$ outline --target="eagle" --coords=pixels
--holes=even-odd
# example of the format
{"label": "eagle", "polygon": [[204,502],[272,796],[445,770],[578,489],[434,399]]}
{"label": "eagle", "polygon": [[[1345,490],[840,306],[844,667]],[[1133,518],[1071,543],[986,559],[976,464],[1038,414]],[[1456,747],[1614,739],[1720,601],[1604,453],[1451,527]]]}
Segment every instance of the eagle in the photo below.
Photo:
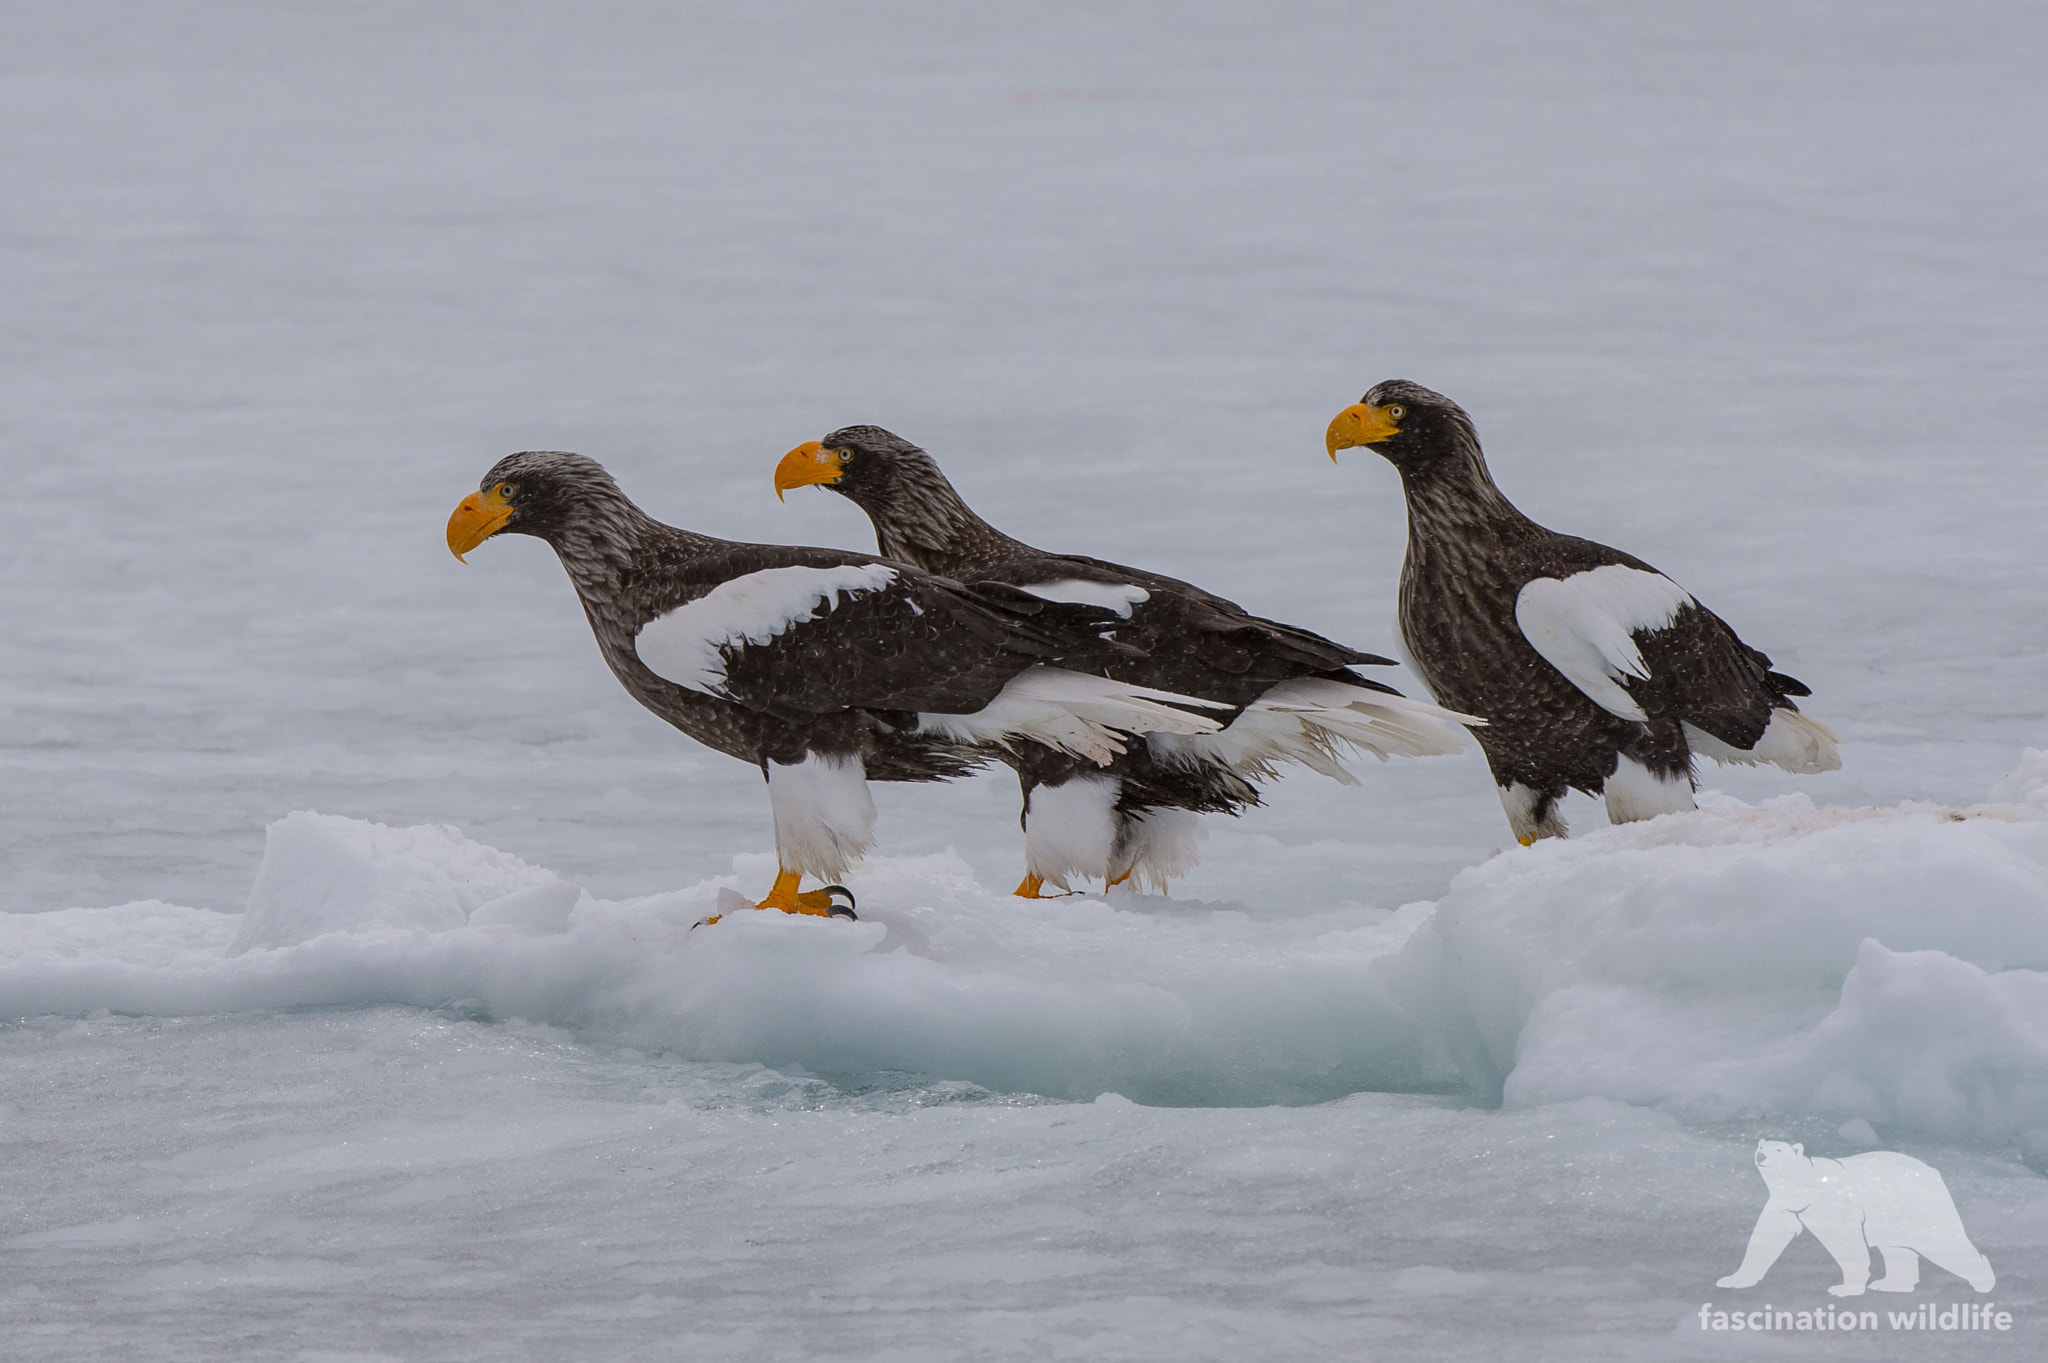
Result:
{"label": "eagle", "polygon": [[1004,586],[1042,600],[1090,605],[1116,612],[1113,638],[1134,648],[1105,662],[1105,675],[1134,685],[1204,698],[1228,708],[1228,727],[1202,735],[1157,730],[1106,767],[1089,766],[1044,745],[1018,747],[1006,756],[1022,784],[1026,872],[1015,894],[1037,898],[1048,884],[1064,891],[1076,873],[1113,885],[1134,877],[1161,887],[1195,865],[1200,812],[1237,812],[1260,801],[1255,781],[1273,777],[1280,762],[1298,762],[1350,785],[1358,782],[1336,759],[1351,748],[1386,756],[1449,753],[1465,745],[1462,719],[1353,672],[1353,666],[1393,664],[1294,626],[1252,615],[1236,603],[1175,578],[1107,561],[1041,550],[1000,532],[970,509],[926,451],[878,426],[853,424],[790,450],[775,470],[777,494],[815,484],[847,497],[868,514],[884,557],[974,585]]}
{"label": "eagle", "polygon": [[1472,419],[1454,401],[1410,381],[1389,379],[1337,415],[1326,430],[1326,450],[1368,446],[1393,464],[1401,478],[1408,516],[1407,550],[1399,585],[1398,627],[1413,664],[1439,703],[1487,720],[1475,733],[1491,769],[1512,831],[1521,844],[1566,834],[1556,806],[1569,787],[1602,797],[1611,823],[1695,808],[1694,755],[1740,764],[1771,763],[1796,774],[1839,769],[1838,735],[1800,711],[1793,698],[1811,694],[1674,581],[1630,554],[1540,526],[1513,507],[1491,478]]}
{"label": "eagle", "polygon": [[500,459],[449,516],[446,541],[458,559],[496,534],[520,532],[552,546],[577,592],[605,663],[633,698],[687,736],[760,768],[767,783],[779,871],[759,908],[820,916],[852,916],[852,895],[836,884],[804,892],[802,877],[835,883],[872,844],[875,813],[866,780],[933,781],[965,775],[1005,748],[1029,742],[1095,767],[1113,763],[1135,733],[1195,736],[1220,729],[1215,703],[1098,676],[1108,659],[1127,656],[1134,647],[1106,637],[1119,617],[1092,605],[1054,602],[994,584],[971,586],[878,557],[835,550],[724,541],[663,524],[632,503],[597,462],[573,453],[531,450]]}

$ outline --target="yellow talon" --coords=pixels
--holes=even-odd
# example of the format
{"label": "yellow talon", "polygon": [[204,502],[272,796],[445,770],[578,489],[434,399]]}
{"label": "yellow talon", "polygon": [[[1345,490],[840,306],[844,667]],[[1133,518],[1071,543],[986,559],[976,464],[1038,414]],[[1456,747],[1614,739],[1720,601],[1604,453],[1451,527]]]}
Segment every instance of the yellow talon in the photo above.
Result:
{"label": "yellow talon", "polygon": [[775,909],[783,912],[811,916],[831,917],[839,907],[828,890],[799,891],[800,873],[779,869],[776,879],[767,896],[755,906],[760,909]]}
{"label": "yellow talon", "polygon": [[1105,888],[1112,888],[1122,884],[1131,879],[1135,868],[1128,868],[1121,874],[1107,881]]}
{"label": "yellow talon", "polygon": [[1062,888],[1049,893],[1044,889],[1047,883],[1044,878],[1034,873],[1027,873],[1013,892],[1013,896],[1028,899],[1045,899],[1070,897],[1079,892]]}
{"label": "yellow talon", "polygon": [[1532,846],[1537,839],[1534,835],[1521,835],[1516,838],[1520,846],[1527,847]]}

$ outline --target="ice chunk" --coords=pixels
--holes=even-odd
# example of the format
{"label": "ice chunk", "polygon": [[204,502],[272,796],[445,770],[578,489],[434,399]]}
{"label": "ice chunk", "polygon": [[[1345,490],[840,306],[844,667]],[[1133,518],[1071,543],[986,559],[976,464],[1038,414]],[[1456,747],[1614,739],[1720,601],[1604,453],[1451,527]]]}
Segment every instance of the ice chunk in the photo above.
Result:
{"label": "ice chunk", "polygon": [[387,928],[439,931],[464,925],[474,910],[510,895],[560,882],[552,875],[511,855],[466,839],[452,827],[432,825],[396,828],[354,819],[301,811],[270,824],[264,854],[231,955],[257,947],[291,947],[328,933]]}
{"label": "ice chunk", "polygon": [[1866,1131],[1879,1127],[1983,1145],[2016,1144],[2037,1167],[2048,1159],[2048,972],[2024,969],[1990,972],[1942,951],[1893,952],[1874,940],[1865,940],[1833,1011],[1778,1062],[1760,1067],[1758,1091],[1776,1099],[1779,1108],[1848,1113]]}
{"label": "ice chunk", "polygon": [[1718,807],[1507,852],[1460,874],[1443,900],[1387,912],[1355,906],[1254,915],[1237,906],[1086,897],[1023,902],[988,888],[954,855],[872,859],[851,877],[862,921],[828,922],[747,908],[775,871],[771,855],[736,858],[737,873],[640,900],[598,901],[537,867],[439,828],[399,828],[301,813],[276,823],[236,946],[274,949],[228,956],[229,916],[154,904],[0,919],[0,996],[27,1012],[207,1013],[266,1007],[400,1003],[544,1023],[699,1060],[754,1062],[817,1075],[919,1074],[1009,1092],[1201,1105],[1313,1101],[1363,1090],[1464,1091],[1515,1108],[1586,1099],[1636,1104],[1707,1122],[1790,1116],[1892,1140],[1912,1134],[2048,1157],[2048,822],[2027,806],[1818,808],[1803,797]]}
{"label": "ice chunk", "polygon": [[504,925],[541,933],[554,933],[566,930],[572,913],[582,895],[580,888],[565,880],[550,876],[544,881],[499,897],[479,907],[468,915],[468,922],[474,926]]}
{"label": "ice chunk", "polygon": [[2030,804],[2048,811],[2048,750],[2027,748],[2018,765],[1989,793],[1991,801]]}
{"label": "ice chunk", "polygon": [[2048,1151],[2048,953],[2048,821],[1924,805],[1852,810],[1788,801],[1774,807],[1713,809],[1513,851],[1460,874],[1422,932],[1380,970],[1388,985],[1457,1045],[1473,1088],[1517,1107],[1597,1095],[1715,1120],[1762,1113],[1814,1113],[1951,1139]]}

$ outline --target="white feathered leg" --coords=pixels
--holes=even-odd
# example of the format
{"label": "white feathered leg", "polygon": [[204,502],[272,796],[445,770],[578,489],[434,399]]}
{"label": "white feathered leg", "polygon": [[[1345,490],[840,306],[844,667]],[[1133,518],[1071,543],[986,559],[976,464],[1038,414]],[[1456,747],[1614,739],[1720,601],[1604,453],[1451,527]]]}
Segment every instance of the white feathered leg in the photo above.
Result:
{"label": "white feathered leg", "polygon": [[1542,838],[1564,838],[1567,833],[1567,827],[1554,802],[1547,807],[1540,792],[1519,782],[1496,787],[1512,833],[1521,845],[1527,846]]}
{"label": "white feathered leg", "polygon": [[1612,824],[1651,819],[1663,814],[1690,811],[1696,808],[1692,782],[1685,774],[1663,778],[1627,755],[1619,755],[1615,772],[1607,778],[1602,791],[1606,812]]}
{"label": "white feathered leg", "polygon": [[768,783],[779,869],[827,881],[837,880],[872,846],[876,809],[866,785],[863,764],[857,755],[841,759],[811,753],[799,764],[768,763]]}
{"label": "white feathered leg", "polygon": [[1116,840],[1118,818],[1114,809],[1122,787],[1121,777],[1083,774],[1058,785],[1036,785],[1028,795],[1025,810],[1025,845],[1026,879],[1017,892],[1021,897],[1036,897],[1038,889],[1048,884],[1062,891],[1070,891],[1069,876],[1106,877]]}

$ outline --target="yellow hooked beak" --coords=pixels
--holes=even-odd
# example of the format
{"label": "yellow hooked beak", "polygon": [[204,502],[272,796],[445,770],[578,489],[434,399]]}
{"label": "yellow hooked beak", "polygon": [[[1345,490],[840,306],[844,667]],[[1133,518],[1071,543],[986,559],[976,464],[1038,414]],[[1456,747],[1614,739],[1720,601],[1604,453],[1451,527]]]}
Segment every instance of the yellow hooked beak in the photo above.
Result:
{"label": "yellow hooked beak", "polygon": [[843,475],[842,459],[838,451],[825,448],[820,441],[812,440],[803,443],[789,451],[779,463],[775,472],[775,490],[780,501],[787,490],[809,485],[828,485],[838,482]]}
{"label": "yellow hooked beak", "polygon": [[513,514],[513,509],[501,492],[505,484],[499,484],[488,490],[471,493],[460,502],[449,518],[446,533],[448,546],[458,560],[498,531]]}
{"label": "yellow hooked beak", "polygon": [[1359,403],[1346,408],[1331,421],[1326,433],[1326,449],[1334,463],[1338,449],[1379,444],[1399,434],[1399,427],[1386,408],[1366,403]]}

